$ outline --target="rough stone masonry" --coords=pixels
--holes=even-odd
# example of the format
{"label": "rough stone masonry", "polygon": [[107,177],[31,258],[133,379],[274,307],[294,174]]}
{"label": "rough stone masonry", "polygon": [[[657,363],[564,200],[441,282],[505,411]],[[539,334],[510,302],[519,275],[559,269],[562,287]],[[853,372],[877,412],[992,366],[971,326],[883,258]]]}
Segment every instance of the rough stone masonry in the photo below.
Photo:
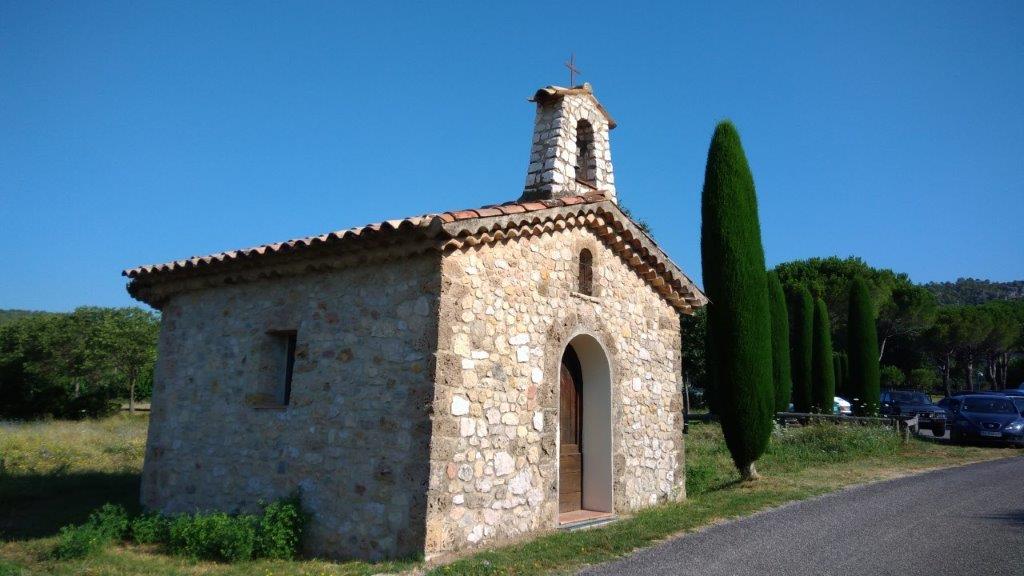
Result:
{"label": "rough stone masonry", "polygon": [[[685,497],[679,318],[707,301],[684,273],[617,206],[607,136],[614,123],[586,85],[573,88],[548,87],[535,94],[538,110],[527,185],[518,202],[394,220],[276,244],[128,270],[130,294],[163,312],[142,489],[143,505],[170,513],[204,510],[245,511],[298,490],[313,519],[305,546],[310,555],[380,559],[421,553],[432,556],[498,543],[559,527],[560,369],[568,346],[589,346],[583,358],[583,403],[602,395],[606,416],[583,415],[583,453],[607,468],[583,465],[584,509],[589,490],[607,490],[603,513],[621,514]],[[584,268],[592,283],[580,284]]]}

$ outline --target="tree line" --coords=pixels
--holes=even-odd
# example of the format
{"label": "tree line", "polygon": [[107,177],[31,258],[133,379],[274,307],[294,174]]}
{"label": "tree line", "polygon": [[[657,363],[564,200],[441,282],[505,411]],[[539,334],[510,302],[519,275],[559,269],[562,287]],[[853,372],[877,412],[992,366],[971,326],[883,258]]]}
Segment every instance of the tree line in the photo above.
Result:
{"label": "tree line", "polygon": [[1005,301],[966,305],[940,306],[932,290],[912,283],[906,274],[871,267],[859,258],[816,258],[785,263],[766,271],[754,181],[737,130],[731,122],[725,120],[717,125],[708,151],[701,205],[701,254],[707,306],[683,321],[684,379],[703,385],[710,407],[717,414],[733,461],[745,481],[759,477],[754,465],[769,443],[775,413],[793,405],[798,412],[831,413],[837,393],[848,397],[857,415],[873,415],[878,413],[881,385],[911,385],[931,390],[939,378],[947,395],[956,386],[974,391],[978,373],[991,388],[1004,388],[1014,381],[1014,369],[1024,348],[1024,301]]}
{"label": "tree line", "polygon": [[151,392],[160,319],[154,314],[138,308],[81,307],[70,313],[26,313],[19,311],[2,311],[0,326],[0,417],[17,419],[94,417],[110,413],[118,408],[120,399],[128,399],[132,409],[137,398],[147,398]]}
{"label": "tree line", "polygon": [[[1000,285],[1011,289],[1018,283],[993,283],[976,280],[915,285],[906,274],[871,267],[858,257],[828,257],[780,263],[773,271],[786,296],[791,331],[814,319],[796,302],[801,289],[807,289],[812,304],[820,298],[826,309],[833,347],[833,377],[837,394],[844,398],[852,393],[845,385],[851,381],[849,370],[849,290],[854,278],[863,279],[874,315],[881,385],[885,387],[906,388],[948,395],[958,391],[1012,388],[1024,383],[1024,299],[986,300],[983,292],[968,292],[968,287]],[[684,373],[690,385],[702,389],[708,384],[705,354],[706,319],[703,310],[683,320]],[[941,304],[951,286],[960,286],[967,299],[978,304]],[[789,343],[792,349],[805,348],[793,334]],[[806,405],[794,397],[793,404]],[[798,361],[793,355],[792,364],[797,367]]]}

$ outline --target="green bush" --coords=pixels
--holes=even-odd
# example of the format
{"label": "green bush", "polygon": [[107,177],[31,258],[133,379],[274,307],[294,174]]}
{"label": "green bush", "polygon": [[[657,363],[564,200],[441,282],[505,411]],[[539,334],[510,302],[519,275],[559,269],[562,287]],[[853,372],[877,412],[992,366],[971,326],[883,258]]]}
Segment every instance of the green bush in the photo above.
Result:
{"label": "green bush", "polygon": [[889,365],[881,366],[880,373],[880,379],[883,387],[890,388],[899,388],[903,386],[906,380],[904,373],[897,367]]}
{"label": "green bush", "polygon": [[913,389],[925,392],[930,392],[940,388],[942,380],[937,370],[930,368],[916,368],[910,371],[908,381],[908,385]]}
{"label": "green bush", "polygon": [[91,513],[87,521],[81,525],[70,525],[62,527],[59,532],[55,556],[61,559],[85,558],[94,554],[113,542],[124,538],[128,528],[128,514],[122,506],[108,503]]}
{"label": "green bush", "polygon": [[223,513],[197,513],[178,516],[171,521],[169,529],[169,547],[172,553],[198,559],[215,560],[234,562],[251,560],[254,553],[257,521],[254,516],[248,515],[233,516]]}
{"label": "green bush", "polygon": [[187,514],[171,517],[156,513],[144,514],[130,520],[124,508],[116,505],[106,504],[92,513],[87,521],[79,526],[69,525],[60,530],[54,555],[60,559],[83,558],[96,553],[109,544],[130,537],[137,544],[165,544],[171,553],[198,559],[237,562],[250,560],[254,558],[293,559],[298,555],[308,517],[302,510],[298,494],[266,505],[259,515],[231,515],[219,512]]}
{"label": "green bush", "polygon": [[138,544],[155,544],[168,542],[169,538],[170,521],[165,517],[159,514],[144,514],[134,518],[131,522],[131,530],[132,540]]}
{"label": "green bush", "polygon": [[121,506],[108,503],[91,513],[86,525],[94,527],[111,541],[123,539],[127,535],[129,524],[128,515],[125,509]]}
{"label": "green bush", "polygon": [[307,517],[301,509],[299,497],[295,495],[287,499],[277,501],[267,505],[258,520],[256,548],[256,554],[260,557],[276,559],[293,559],[299,551]]}
{"label": "green bush", "polygon": [[61,528],[58,535],[58,542],[54,552],[55,557],[62,560],[86,558],[94,555],[111,543],[111,539],[100,529],[89,524],[69,525]]}

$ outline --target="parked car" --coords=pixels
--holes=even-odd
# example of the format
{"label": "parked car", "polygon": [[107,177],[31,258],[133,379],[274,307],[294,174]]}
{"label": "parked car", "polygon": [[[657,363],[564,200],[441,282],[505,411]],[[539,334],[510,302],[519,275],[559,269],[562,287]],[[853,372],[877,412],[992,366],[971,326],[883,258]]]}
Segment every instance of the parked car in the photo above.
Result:
{"label": "parked car", "polygon": [[834,398],[833,413],[837,415],[846,416],[852,415],[852,404],[841,397],[835,396]]}
{"label": "parked car", "polygon": [[929,395],[918,391],[898,390],[883,390],[881,394],[881,415],[906,421],[918,417],[918,428],[929,429],[935,437],[940,437],[944,435],[947,427],[948,413],[942,406],[934,404]]}
{"label": "parked car", "polygon": [[952,397],[947,404],[952,412],[951,437],[953,441],[982,441],[1016,445],[1024,448],[1024,420],[1019,409],[1010,397],[990,394],[972,394]]}
{"label": "parked car", "polygon": [[1004,394],[1009,397],[1016,407],[1019,413],[1024,417],[1024,390],[1014,389],[1009,389],[1004,391]]}

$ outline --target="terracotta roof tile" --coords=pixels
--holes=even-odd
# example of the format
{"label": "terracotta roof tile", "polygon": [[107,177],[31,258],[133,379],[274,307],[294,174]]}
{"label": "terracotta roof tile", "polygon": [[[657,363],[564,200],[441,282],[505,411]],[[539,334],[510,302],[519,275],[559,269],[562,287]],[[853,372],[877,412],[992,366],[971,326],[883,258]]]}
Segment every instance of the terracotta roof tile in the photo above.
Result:
{"label": "terracotta roof tile", "polygon": [[499,206],[503,213],[507,215],[512,214],[522,213],[526,211],[522,205],[518,204],[508,204]]}
{"label": "terracotta roof tile", "polygon": [[291,251],[333,241],[343,241],[387,232],[429,227],[435,220],[448,224],[459,221],[483,217],[489,217],[530,212],[561,206],[567,206],[604,201],[605,197],[598,193],[581,196],[573,196],[547,201],[512,202],[473,209],[468,209],[383,221],[349,229],[330,232],[322,235],[300,238],[287,241],[180,260],[159,264],[142,266],[122,271],[123,275],[133,279],[150,274],[210,266],[226,261]]}

